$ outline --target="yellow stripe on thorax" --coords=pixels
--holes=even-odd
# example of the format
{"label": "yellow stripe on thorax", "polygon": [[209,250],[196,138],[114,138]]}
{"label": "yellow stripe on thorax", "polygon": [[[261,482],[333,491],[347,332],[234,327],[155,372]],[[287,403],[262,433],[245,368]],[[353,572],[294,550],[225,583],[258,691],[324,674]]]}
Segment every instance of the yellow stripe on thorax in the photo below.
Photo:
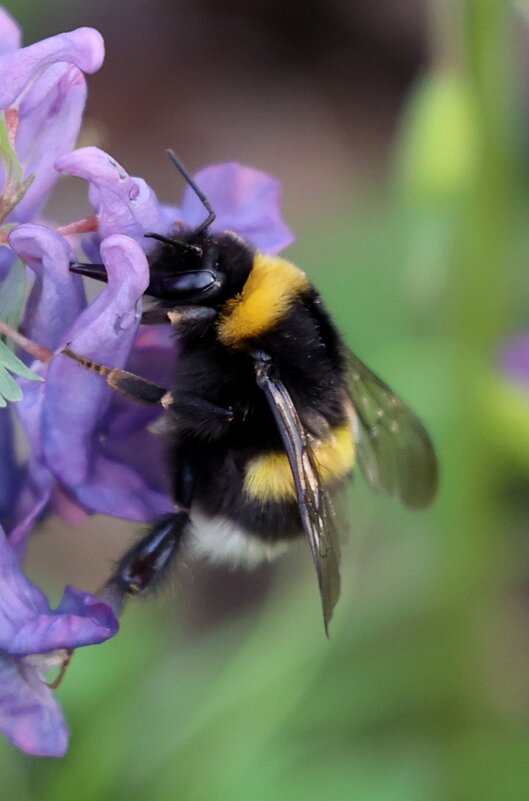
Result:
{"label": "yellow stripe on thorax", "polygon": [[226,302],[221,312],[218,325],[218,338],[225,345],[232,347],[240,347],[245,340],[256,337],[273,327],[284,315],[295,298],[300,292],[309,288],[310,284],[305,274],[293,264],[281,258],[267,255],[256,251],[251,271],[241,293]]}
{"label": "yellow stripe on thorax", "polygon": [[[244,486],[246,493],[262,502],[273,501],[296,500],[296,495],[294,481],[291,468],[286,454],[273,452],[256,457],[247,464]],[[333,428],[330,436],[317,442],[313,448],[313,452],[321,480],[324,485],[330,485],[346,477],[354,465],[355,452],[352,429],[349,423]]]}

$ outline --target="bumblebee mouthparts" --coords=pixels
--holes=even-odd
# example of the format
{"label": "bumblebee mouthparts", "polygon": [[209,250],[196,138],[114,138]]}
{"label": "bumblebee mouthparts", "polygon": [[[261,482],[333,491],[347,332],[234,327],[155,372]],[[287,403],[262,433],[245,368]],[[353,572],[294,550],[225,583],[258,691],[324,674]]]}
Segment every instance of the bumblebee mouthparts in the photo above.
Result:
{"label": "bumblebee mouthparts", "polygon": [[69,266],[70,271],[76,274],[78,274],[101,281],[107,282],[108,278],[107,272],[104,264],[91,264],[87,263],[71,262]]}

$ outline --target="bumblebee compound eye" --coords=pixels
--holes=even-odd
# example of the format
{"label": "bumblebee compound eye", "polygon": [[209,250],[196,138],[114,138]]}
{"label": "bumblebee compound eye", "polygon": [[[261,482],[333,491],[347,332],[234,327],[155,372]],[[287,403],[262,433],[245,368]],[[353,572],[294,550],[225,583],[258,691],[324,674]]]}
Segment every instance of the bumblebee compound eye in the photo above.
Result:
{"label": "bumblebee compound eye", "polygon": [[193,270],[189,271],[183,271],[169,275],[153,275],[149,284],[144,294],[153,297],[163,300],[193,301],[202,298],[206,299],[217,292],[222,285],[222,278],[219,273],[211,270]]}

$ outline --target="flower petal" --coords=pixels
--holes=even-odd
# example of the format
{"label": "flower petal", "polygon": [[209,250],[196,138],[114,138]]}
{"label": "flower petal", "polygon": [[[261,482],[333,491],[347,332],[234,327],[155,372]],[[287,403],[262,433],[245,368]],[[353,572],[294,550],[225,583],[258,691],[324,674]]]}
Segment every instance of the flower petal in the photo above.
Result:
{"label": "flower petal", "polygon": [[50,499],[50,504],[52,511],[65,521],[73,525],[78,525],[85,521],[90,513],[87,510],[66,488],[55,482],[52,488]]}
{"label": "flower petal", "polygon": [[85,79],[79,68],[68,65],[58,64],[52,66],[39,76],[20,102],[19,121],[15,144],[16,153],[24,167],[24,177],[34,176],[32,183],[11,214],[8,219],[22,222],[33,219],[39,213],[48,193],[58,178],[54,165],[55,159],[71,149],[79,133],[87,92]]}
{"label": "flower petal", "polygon": [[3,531],[0,530],[0,650],[10,651],[10,643],[19,626],[39,612],[49,613],[50,609],[45,595],[31,582],[24,576],[20,570],[18,561]]}
{"label": "flower petal", "polygon": [[[11,231],[9,241],[14,251],[34,272],[36,277],[27,304],[23,324],[29,337],[52,349],[65,342],[66,333],[77,319],[85,304],[83,283],[81,277],[70,274],[69,263],[73,253],[64,238],[47,228],[32,224],[19,225]],[[17,503],[10,538],[11,545],[21,554],[25,543],[26,536],[48,504],[54,488],[53,476],[45,464],[42,446],[42,421],[44,400],[47,387],[45,383],[37,384],[21,380],[25,395],[17,405],[16,411],[24,427],[30,447],[30,454]],[[34,370],[45,377],[47,369],[44,364],[34,363]]]}
{"label": "flower petal", "polygon": [[14,262],[14,256],[11,249],[4,245],[0,245],[0,290],[2,286],[3,280],[7,275],[11,267]]}
{"label": "flower petal", "polygon": [[14,500],[17,494],[20,481],[20,472],[15,457],[11,411],[9,408],[0,408],[0,441],[2,448],[0,463],[0,521],[8,519],[13,512]]}
{"label": "flower petal", "polygon": [[60,649],[68,649],[101,642],[114,635],[118,628],[118,622],[110,607],[91,594],[67,586],[57,610],[52,611],[44,594],[21,573],[18,561],[3,531],[0,535],[0,650],[15,656],[44,653]]}
{"label": "flower petal", "polygon": [[39,670],[22,660],[18,660],[0,652],[0,729],[11,742],[22,750],[32,755],[61,757],[65,752],[68,742],[68,730],[60,707],[49,687],[43,682]]}
{"label": "flower petal", "polygon": [[[280,183],[274,178],[260,171],[233,162],[205,167],[194,176],[194,180],[207,197],[217,216],[212,226],[212,230],[221,231],[230,230],[234,231],[251,244],[267,253],[276,253],[292,242],[293,235],[282,219],[280,208],[281,200],[281,192]],[[191,227],[197,226],[204,220],[206,213],[204,207],[190,186],[186,186],[181,212],[182,219]]]}
{"label": "flower petal", "polygon": [[69,271],[69,264],[74,259],[74,255],[67,241],[57,233],[43,226],[32,224],[19,225],[11,231],[8,240],[13,250],[33,271],[36,277],[26,305],[23,326],[27,335],[52,350],[64,343],[65,332],[72,326],[86,304],[82,279]]}
{"label": "flower petal", "polygon": [[125,234],[135,239],[147,248],[151,244],[144,239],[144,233],[152,231],[158,232],[164,230],[164,220],[155,194],[143,179],[132,177],[110,156],[96,147],[86,147],[74,151],[56,160],[56,170],[86,179],[89,183],[89,192],[90,200],[99,218],[99,234],[103,238],[115,233]]}
{"label": "flower petal", "polygon": [[0,7],[0,55],[16,50],[21,46],[21,32],[19,27],[15,20],[5,9]]}
{"label": "flower petal", "polygon": [[[45,462],[58,480],[70,489],[81,502],[89,508],[136,520],[148,520],[168,510],[169,501],[165,493],[145,483],[144,477],[126,462],[111,457],[105,446],[112,419],[110,409],[115,400],[114,393],[102,378],[60,353],[51,362],[48,369],[43,408],[42,437]],[[149,281],[147,260],[139,245],[129,237],[114,235],[103,241],[101,249],[108,274],[108,283],[93,303],[84,310],[68,334],[70,347],[77,353],[112,367],[124,367],[135,338],[139,321],[139,300]],[[129,403],[134,410],[135,402],[124,399]]]}
{"label": "flower petal", "polygon": [[[19,379],[24,394],[21,400],[16,404],[15,411],[23,426],[30,447],[28,461],[25,468],[16,502],[14,514],[10,522],[10,543],[20,558],[23,553],[27,536],[40,516],[48,505],[53,484],[53,476],[44,463],[42,448],[41,433],[42,410],[46,387],[44,382],[35,382]],[[46,374],[46,366],[35,361],[32,365],[33,371],[43,376]]]}
{"label": "flower petal", "polygon": [[32,81],[50,65],[64,62],[74,65],[86,73],[92,73],[100,69],[104,56],[104,44],[101,35],[94,29],[86,27],[45,39],[25,48],[5,53],[0,58],[0,72],[2,79],[0,86],[0,108],[5,109],[13,105],[31,80]]}
{"label": "flower petal", "polygon": [[[48,505],[53,485],[53,477],[49,470],[39,461],[37,453],[32,452],[24,473],[16,501],[16,505],[9,534],[9,543],[19,558],[22,557],[28,535]],[[30,442],[35,442],[37,438],[34,435]],[[36,446],[40,449],[40,440]],[[25,403],[25,396],[20,403]],[[26,418],[23,423],[27,424]]]}

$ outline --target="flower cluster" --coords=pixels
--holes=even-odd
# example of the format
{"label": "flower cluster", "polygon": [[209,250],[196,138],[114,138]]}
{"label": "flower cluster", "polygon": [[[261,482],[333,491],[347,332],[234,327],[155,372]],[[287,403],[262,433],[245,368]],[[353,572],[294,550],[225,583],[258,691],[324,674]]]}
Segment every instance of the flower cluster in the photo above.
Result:
{"label": "flower cluster", "polygon": [[[203,206],[188,186],[179,207],[162,206],[144,179],[130,176],[112,157],[93,146],[72,151],[80,126],[86,95],[85,75],[100,68],[104,54],[101,36],[94,29],[82,28],[21,48],[17,24],[0,8],[0,135],[4,140],[0,179],[0,316],[6,321],[17,301],[24,264],[33,281],[21,318],[25,334],[56,354],[46,362],[30,365],[43,380],[39,383],[18,379],[25,394],[15,407],[27,438],[28,458],[23,466],[16,465],[8,410],[0,409],[0,520],[7,534],[0,532],[0,729],[19,747],[33,754],[60,755],[66,750],[67,736],[62,714],[45,680],[45,671],[73,648],[102,641],[116,633],[117,623],[113,610],[94,596],[69,587],[56,611],[51,611],[43,594],[21,574],[19,565],[32,524],[44,514],[52,511],[75,523],[93,510],[138,521],[151,521],[171,509],[159,438],[150,430],[159,410],[139,406],[111,391],[101,378],[60,353],[66,342],[75,352],[111,367],[125,367],[165,387],[174,383],[172,345],[165,326],[140,327],[141,297],[149,281],[149,241],[145,232],[165,233],[177,224],[192,226],[203,220]],[[274,254],[292,240],[279,212],[280,192],[276,179],[235,162],[207,167],[194,177],[218,214],[212,230],[232,230],[261,250]],[[86,181],[94,216],[77,224],[52,225],[41,216],[49,192],[60,174],[71,175]],[[82,279],[69,271],[79,245],[87,258],[105,264],[109,281],[93,302],[87,304]],[[81,243],[75,241],[74,233],[85,233]]]}
{"label": "flower cluster", "polygon": [[118,625],[116,618],[111,609],[91,594],[67,587],[57,610],[51,610],[44,594],[21,573],[16,557],[3,532],[0,529],[0,729],[15,745],[32,754],[59,756],[63,754],[67,745],[67,731],[61,710],[45,680],[47,670],[62,662],[65,652],[77,647],[102,642],[116,633]]}

